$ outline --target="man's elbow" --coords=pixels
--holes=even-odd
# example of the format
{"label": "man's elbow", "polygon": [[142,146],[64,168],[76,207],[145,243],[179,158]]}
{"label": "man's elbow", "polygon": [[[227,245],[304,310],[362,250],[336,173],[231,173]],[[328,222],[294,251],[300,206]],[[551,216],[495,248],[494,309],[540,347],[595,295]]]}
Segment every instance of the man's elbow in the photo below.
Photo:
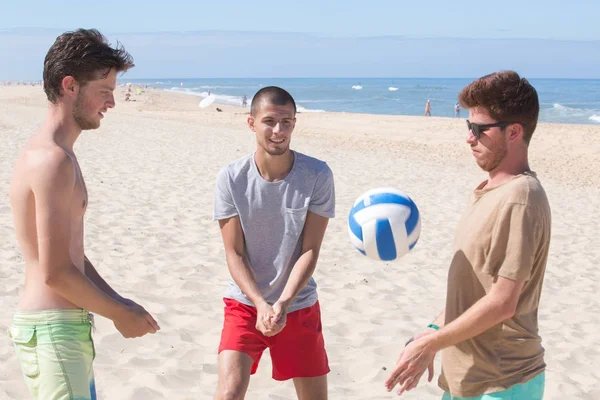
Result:
{"label": "man's elbow", "polygon": [[316,263],[318,259],[320,250],[320,248],[310,247],[308,248],[302,249],[301,256],[303,256],[309,258],[311,262]]}
{"label": "man's elbow", "polygon": [[237,265],[244,262],[244,253],[238,250],[234,249],[226,249],[225,254],[226,261],[228,265]]}
{"label": "man's elbow", "polygon": [[512,318],[515,314],[516,313],[517,303],[511,300],[506,300],[499,303],[498,310],[498,314],[502,317],[502,321]]}
{"label": "man's elbow", "polygon": [[44,275],[44,281],[45,285],[51,288],[54,288],[60,285],[62,274],[60,273],[48,273]]}
{"label": "man's elbow", "polygon": [[65,281],[68,273],[69,268],[62,268],[56,269],[44,268],[44,272],[43,276],[45,285],[51,288],[56,288],[61,286]]}

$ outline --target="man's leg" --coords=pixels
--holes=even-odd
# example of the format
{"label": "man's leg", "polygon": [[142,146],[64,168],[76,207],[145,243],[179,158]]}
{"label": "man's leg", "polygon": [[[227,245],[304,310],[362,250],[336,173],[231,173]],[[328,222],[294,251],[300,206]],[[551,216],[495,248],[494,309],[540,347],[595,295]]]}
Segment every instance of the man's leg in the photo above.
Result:
{"label": "man's leg", "polygon": [[297,395],[299,400],[327,400],[327,375],[322,375],[322,376],[307,378],[294,378],[293,380]]}
{"label": "man's leg", "polygon": [[225,306],[224,313],[224,323],[219,346],[218,373],[219,373],[217,390],[215,396],[215,400],[243,400],[247,390],[251,374],[255,373],[262,354],[267,347],[266,338],[256,330],[256,309],[231,299],[224,299]]}
{"label": "man's leg", "polygon": [[[39,393],[41,399],[62,400],[96,400],[96,395],[93,368],[93,362],[95,358],[95,351],[91,331],[91,325],[89,321],[76,322],[67,320],[66,322],[51,323],[45,326],[37,325],[38,339],[38,350],[40,369],[40,380]],[[68,316],[73,312],[67,311],[61,314]]]}
{"label": "man's leg", "polygon": [[243,400],[249,384],[251,371],[254,361],[249,355],[242,352],[231,350],[224,350],[220,352],[218,360],[218,382],[217,391],[215,395],[215,400]]}
{"label": "man's leg", "polygon": [[327,375],[330,370],[322,332],[319,302],[311,307],[305,308],[288,314],[286,327],[275,338],[274,344],[270,349],[271,356],[273,363],[273,378],[280,381],[293,379],[299,400],[327,400]]}

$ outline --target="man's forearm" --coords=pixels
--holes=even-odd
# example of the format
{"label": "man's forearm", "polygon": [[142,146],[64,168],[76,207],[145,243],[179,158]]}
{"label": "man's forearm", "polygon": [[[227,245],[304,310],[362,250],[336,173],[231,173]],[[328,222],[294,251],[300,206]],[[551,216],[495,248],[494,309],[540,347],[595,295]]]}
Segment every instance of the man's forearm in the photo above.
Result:
{"label": "man's forearm", "polygon": [[316,268],[318,254],[313,250],[309,250],[304,253],[297,261],[292,270],[285,287],[281,295],[279,300],[284,303],[289,305],[302,289],[307,285]]}
{"label": "man's forearm", "polygon": [[254,276],[246,260],[243,256],[236,254],[228,254],[226,257],[229,271],[232,278],[241,290],[252,302],[256,307],[265,302],[265,301],[257,286]]}
{"label": "man's forearm", "polygon": [[443,328],[433,334],[427,336],[424,340],[428,340],[431,347],[436,352],[445,348],[462,342],[478,335],[488,330],[508,318],[505,306],[488,295],[481,299],[465,312],[453,321],[444,326]]}
{"label": "man's forearm", "polygon": [[46,284],[63,297],[72,303],[88,311],[98,314],[114,321],[120,318],[126,311],[126,307],[100,289],[78,269],[75,265],[71,264],[63,269],[58,273],[52,275],[46,278]]}
{"label": "man's forearm", "polygon": [[441,328],[445,325],[445,308],[441,313],[432,323],[433,324]]}
{"label": "man's forearm", "polygon": [[84,256],[84,260],[85,274],[97,287],[112,298],[118,301],[122,301],[123,297],[118,294],[99,274],[93,265],[88,258]]}

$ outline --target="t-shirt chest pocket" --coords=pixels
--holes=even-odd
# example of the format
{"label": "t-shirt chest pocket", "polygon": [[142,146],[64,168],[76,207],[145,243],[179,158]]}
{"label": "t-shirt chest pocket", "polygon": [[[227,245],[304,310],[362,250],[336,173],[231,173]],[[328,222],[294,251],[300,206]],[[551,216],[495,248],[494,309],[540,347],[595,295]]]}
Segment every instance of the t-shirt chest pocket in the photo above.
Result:
{"label": "t-shirt chest pocket", "polygon": [[[284,207],[285,233],[287,235],[295,237],[298,237],[302,232],[308,211],[310,200],[310,198],[306,198],[303,205],[301,204],[295,204],[294,207]],[[299,205],[301,207],[296,207]]]}

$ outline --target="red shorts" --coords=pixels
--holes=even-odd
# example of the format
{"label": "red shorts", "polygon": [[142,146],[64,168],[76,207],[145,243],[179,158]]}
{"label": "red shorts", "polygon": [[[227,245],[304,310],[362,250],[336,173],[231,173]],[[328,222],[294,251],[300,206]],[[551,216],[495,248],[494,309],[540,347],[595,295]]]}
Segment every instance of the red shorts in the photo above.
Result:
{"label": "red shorts", "polygon": [[269,347],[273,368],[272,375],[273,379],[281,381],[294,378],[323,376],[330,371],[322,333],[319,302],[308,308],[301,309],[288,314],[285,328],[275,336],[267,337],[256,329],[257,311],[255,307],[249,306],[232,299],[224,298],[225,306],[225,316],[220,345],[218,351],[231,350],[247,353],[254,361],[251,374],[256,372],[262,354],[265,349]]}

